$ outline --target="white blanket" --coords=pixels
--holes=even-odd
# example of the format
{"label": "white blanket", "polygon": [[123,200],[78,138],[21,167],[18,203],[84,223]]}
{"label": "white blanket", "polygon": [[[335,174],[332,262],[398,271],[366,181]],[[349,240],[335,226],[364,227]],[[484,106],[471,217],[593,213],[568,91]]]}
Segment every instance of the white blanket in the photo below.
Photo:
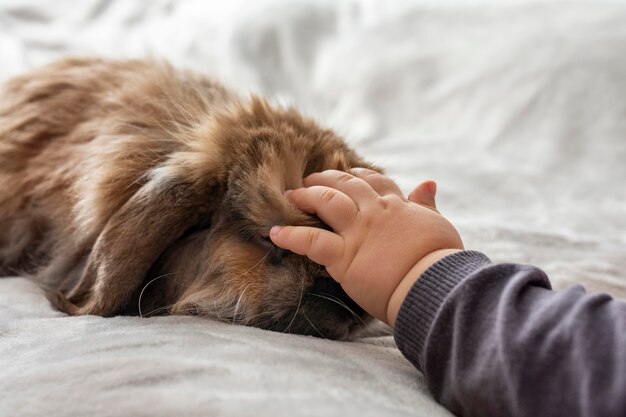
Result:
{"label": "white blanket", "polygon": [[[405,191],[427,177],[439,181],[439,209],[459,228],[467,247],[484,251],[495,261],[529,262],[544,268],[557,287],[580,281],[591,291],[607,291],[626,298],[626,4],[619,2],[467,3],[441,6],[437,2],[329,1],[181,1],[99,0],[63,1],[3,0],[0,4],[0,80],[67,54],[94,54],[118,57],[160,56],[182,66],[213,74],[237,90],[261,93],[279,102],[293,104],[344,135],[358,151],[388,170]],[[366,338],[355,342],[338,342],[217,323],[193,317],[131,318],[68,317],[50,308],[38,287],[21,278],[0,278],[0,416],[449,416],[428,394],[422,376],[399,354],[390,336]]]}

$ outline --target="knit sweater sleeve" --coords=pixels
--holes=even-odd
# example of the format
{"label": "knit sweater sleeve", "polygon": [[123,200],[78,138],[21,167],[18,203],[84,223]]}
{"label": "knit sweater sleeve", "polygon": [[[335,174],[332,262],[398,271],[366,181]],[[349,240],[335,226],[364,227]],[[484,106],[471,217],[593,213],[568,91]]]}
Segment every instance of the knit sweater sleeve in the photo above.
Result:
{"label": "knit sweater sleeve", "polygon": [[396,320],[395,340],[402,353],[423,374],[435,399],[456,414],[464,416],[626,416],[626,304],[603,294],[586,294],[582,287],[574,286],[554,292],[545,273],[533,266],[510,264],[493,264],[483,253],[464,251],[446,257],[433,265],[416,281],[403,303]]}

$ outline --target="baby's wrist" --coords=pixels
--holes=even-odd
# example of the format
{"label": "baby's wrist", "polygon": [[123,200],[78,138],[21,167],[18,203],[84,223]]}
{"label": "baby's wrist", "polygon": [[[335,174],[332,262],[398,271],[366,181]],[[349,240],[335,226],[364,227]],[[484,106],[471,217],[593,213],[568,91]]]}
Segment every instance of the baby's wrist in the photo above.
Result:
{"label": "baby's wrist", "polygon": [[394,327],[398,313],[406,296],[417,280],[427,269],[439,260],[447,256],[460,251],[460,249],[441,249],[432,252],[424,257],[419,261],[415,265],[405,276],[400,282],[390,297],[387,307],[387,324]]}

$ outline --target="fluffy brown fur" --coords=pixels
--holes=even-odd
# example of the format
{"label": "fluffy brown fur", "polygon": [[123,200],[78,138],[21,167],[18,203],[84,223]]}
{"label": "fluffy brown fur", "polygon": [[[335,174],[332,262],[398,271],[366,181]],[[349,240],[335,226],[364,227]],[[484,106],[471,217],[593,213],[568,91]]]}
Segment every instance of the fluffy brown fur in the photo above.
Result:
{"label": "fluffy brown fur", "polygon": [[54,306],[72,315],[93,314],[107,316],[122,314],[196,314],[269,329],[343,339],[367,318],[364,312],[355,305],[321,267],[302,257],[278,249],[266,238],[273,224],[321,225],[319,220],[296,209],[285,200],[283,191],[300,186],[303,175],[326,169],[346,170],[355,166],[373,167],[348,148],[339,137],[292,110],[273,107],[258,98],[243,100],[216,82],[193,73],[179,71],[162,62],[131,60],[66,59],[7,82],[0,99],[0,274],[28,274],[45,287]]}

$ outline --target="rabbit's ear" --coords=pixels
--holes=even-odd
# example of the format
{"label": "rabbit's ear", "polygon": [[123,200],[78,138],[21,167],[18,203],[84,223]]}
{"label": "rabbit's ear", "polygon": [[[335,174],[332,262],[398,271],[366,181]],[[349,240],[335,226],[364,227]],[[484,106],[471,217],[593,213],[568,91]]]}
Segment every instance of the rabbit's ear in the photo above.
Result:
{"label": "rabbit's ear", "polygon": [[79,282],[67,295],[67,300],[58,300],[58,294],[53,297],[56,305],[60,305],[65,312],[78,315],[91,314],[105,316],[114,315],[123,308],[140,285],[155,261],[171,244],[182,236],[188,229],[206,221],[212,213],[215,206],[215,201],[219,200],[216,187],[199,186],[192,183],[152,180],[147,183],[115,214],[111,217],[95,243]]}

